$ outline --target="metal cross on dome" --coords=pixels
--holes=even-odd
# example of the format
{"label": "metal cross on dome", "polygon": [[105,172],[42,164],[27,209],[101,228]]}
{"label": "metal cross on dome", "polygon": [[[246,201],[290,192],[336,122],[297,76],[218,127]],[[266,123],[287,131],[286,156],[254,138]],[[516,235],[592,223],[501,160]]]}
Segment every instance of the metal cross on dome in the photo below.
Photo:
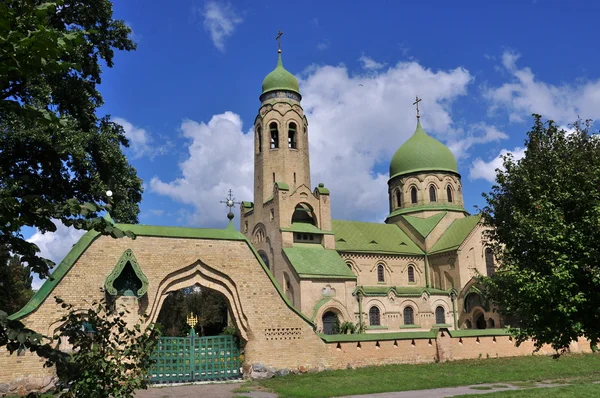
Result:
{"label": "metal cross on dome", "polygon": [[281,36],[285,33],[279,30],[278,31],[278,35],[277,33],[276,39],[278,43],[278,52],[281,52]]}
{"label": "metal cross on dome", "polygon": [[224,203],[229,209],[228,217],[230,220],[233,219],[233,215],[232,208],[234,208],[236,204],[241,204],[241,202],[236,202],[231,189],[229,189],[229,192],[228,196],[225,201],[220,201],[220,203]]}
{"label": "metal cross on dome", "polygon": [[416,97],[416,101],[412,104],[415,105],[416,105],[417,117],[418,120],[420,118],[419,107],[419,102],[423,101],[417,95]]}

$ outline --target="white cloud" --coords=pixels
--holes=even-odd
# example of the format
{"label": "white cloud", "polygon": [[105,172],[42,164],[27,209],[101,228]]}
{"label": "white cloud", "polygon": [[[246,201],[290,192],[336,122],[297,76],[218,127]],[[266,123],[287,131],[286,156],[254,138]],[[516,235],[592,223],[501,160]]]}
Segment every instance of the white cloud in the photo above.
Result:
{"label": "white cloud", "polygon": [[204,18],[203,24],[205,29],[209,34],[214,45],[219,51],[224,52],[225,50],[225,40],[234,33],[236,26],[237,25],[244,21],[233,8],[231,4],[225,2],[207,1],[202,14]]}
{"label": "white cloud", "polygon": [[167,183],[155,176],[150,182],[150,189],[154,192],[168,196],[175,200],[192,206],[194,210],[187,220],[188,224],[206,227],[222,227],[226,220],[227,209],[219,201],[223,200],[231,188],[237,200],[252,200],[253,184],[253,133],[243,134],[241,117],[231,112],[213,116],[208,123],[200,123],[187,119],[180,125],[183,136],[189,140],[189,157],[179,165],[182,173],[181,177]]}
{"label": "white cloud", "polygon": [[362,64],[363,69],[370,70],[377,70],[381,69],[387,65],[385,63],[381,63],[376,61],[370,57],[364,55],[359,58],[359,60]]}
{"label": "white cloud", "polygon": [[[56,232],[51,232],[41,233],[38,229],[27,241],[36,244],[41,251],[37,254],[42,257],[50,260],[57,264],[59,264],[77,241],[81,238],[85,231],[76,229],[72,227],[67,227],[58,220],[51,220],[57,227]],[[31,287],[37,290],[43,282],[38,278],[36,273]]]}
{"label": "white cloud", "polygon": [[151,158],[151,159],[158,155],[164,154],[171,145],[169,142],[163,145],[156,146],[154,139],[149,132],[142,128],[135,126],[124,118],[116,117],[111,120],[123,126],[126,136],[130,143],[130,149],[134,158],[139,158],[145,156]]}
{"label": "white cloud", "polygon": [[525,155],[525,148],[518,147],[510,151],[506,149],[502,149],[497,157],[488,162],[484,161],[480,158],[475,159],[472,164],[469,175],[470,179],[484,179],[490,182],[494,182],[496,177],[496,169],[504,170],[503,163],[503,157],[509,153],[512,153],[513,159],[518,160],[522,159]]}
{"label": "white cloud", "polygon": [[[439,138],[455,133],[451,128],[450,106],[453,100],[464,94],[471,79],[469,72],[461,68],[445,71],[431,71],[414,62],[403,62],[385,70],[369,71],[368,75],[351,75],[344,66],[311,66],[302,76],[300,83],[303,100],[302,104],[309,122],[312,186],[322,182],[332,191],[332,209],[334,218],[380,221],[388,214],[387,169],[394,151],[414,132],[416,124],[415,110],[412,104],[416,95],[422,96],[422,123],[425,130]],[[189,157],[180,164],[181,176],[173,181],[164,181],[155,176],[150,183],[150,190],[193,207],[193,212],[186,218],[189,224],[206,227],[225,225],[226,208],[218,201],[223,200],[229,188],[233,189],[237,200],[253,200],[253,135],[243,131],[241,117],[231,112],[213,116],[208,123],[187,120],[180,126],[184,136],[189,139]],[[375,172],[375,167],[385,169],[382,173]]]}
{"label": "white cloud", "polygon": [[562,124],[574,122],[578,117],[596,119],[600,119],[600,80],[590,81],[581,81],[577,83],[556,85],[538,81],[530,68],[526,67],[520,68],[516,65],[519,55],[512,52],[505,52],[502,56],[502,64],[512,77],[512,82],[505,83],[498,87],[487,89],[484,94],[491,104],[490,108],[492,112],[504,108],[508,113],[509,121],[523,121],[533,113],[538,113],[547,118],[552,119]]}
{"label": "white cloud", "polygon": [[499,131],[496,127],[488,125],[484,123],[480,123],[471,127],[470,131],[466,137],[453,141],[448,142],[448,146],[457,158],[462,158],[466,156],[469,149],[474,145],[485,144],[485,143],[494,142],[509,138],[509,136],[503,132]]}
{"label": "white cloud", "polygon": [[329,40],[324,40],[326,41],[322,41],[317,44],[317,49],[321,51],[323,51],[329,48],[331,43]]}

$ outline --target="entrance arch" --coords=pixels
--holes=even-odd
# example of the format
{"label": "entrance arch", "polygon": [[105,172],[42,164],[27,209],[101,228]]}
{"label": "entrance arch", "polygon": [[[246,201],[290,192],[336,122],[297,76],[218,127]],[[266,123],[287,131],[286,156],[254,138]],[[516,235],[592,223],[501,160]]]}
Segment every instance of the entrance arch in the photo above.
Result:
{"label": "entrance arch", "polygon": [[226,275],[205,264],[201,260],[190,265],[167,275],[159,284],[157,293],[153,302],[150,306],[149,315],[150,313],[149,321],[155,323],[163,303],[169,293],[191,286],[197,285],[211,289],[223,294],[227,302],[231,317],[241,337],[248,342],[248,319],[243,311],[241,301],[235,283]]}

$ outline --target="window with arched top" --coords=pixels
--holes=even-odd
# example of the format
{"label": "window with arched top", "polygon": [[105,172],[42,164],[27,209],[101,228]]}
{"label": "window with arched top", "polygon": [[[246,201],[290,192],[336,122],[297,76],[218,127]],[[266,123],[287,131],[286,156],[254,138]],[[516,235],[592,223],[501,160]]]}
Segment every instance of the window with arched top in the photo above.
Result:
{"label": "window with arched top", "polygon": [[437,200],[437,194],[436,189],[432,184],[429,188],[429,196],[430,202],[436,202]]}
{"label": "window with arched top", "polygon": [[465,310],[466,312],[470,312],[476,307],[483,307],[483,301],[480,295],[476,293],[469,293],[466,298],[465,305]]}
{"label": "window with arched top", "polygon": [[378,282],[384,282],[385,280],[384,270],[384,266],[381,264],[380,263],[377,267],[377,278]]}
{"label": "window with arched top", "polygon": [[414,283],[415,281],[415,275],[414,268],[413,266],[409,266],[407,270],[408,280],[409,283]]}
{"label": "window with arched top", "polygon": [[486,271],[488,276],[492,276],[495,272],[494,256],[491,248],[486,248],[485,251],[485,255]]}
{"label": "window with arched top", "polygon": [[445,318],[445,310],[442,306],[438,306],[436,309],[435,313],[436,319],[436,324],[444,324],[446,323]]}
{"label": "window with arched top", "polygon": [[311,224],[316,226],[317,224],[315,215],[313,209],[308,204],[304,203],[300,203],[296,205],[294,213],[292,214],[292,218],[291,223],[306,223]]}
{"label": "window with arched top", "polygon": [[402,201],[400,189],[395,191],[396,207],[400,208],[402,205]]}
{"label": "window with arched top", "polygon": [[370,326],[380,326],[381,322],[380,321],[380,311],[378,307],[376,306],[372,306],[369,311],[369,322]]}
{"label": "window with arched top", "polygon": [[257,126],[256,133],[257,133],[257,137],[258,153],[262,153],[262,128],[259,126]]}
{"label": "window with arched top", "polygon": [[410,191],[411,197],[411,203],[413,204],[417,204],[417,191],[416,187],[412,187]]}
{"label": "window with arched top", "polygon": [[295,149],[297,148],[296,139],[296,124],[292,122],[292,123],[289,124],[288,131],[288,148]]}
{"label": "window with arched top", "polygon": [[414,311],[412,307],[408,306],[406,308],[405,306],[403,313],[404,321],[404,325],[414,325]]}
{"label": "window with arched top", "polygon": [[273,122],[269,125],[270,131],[270,148],[273,149],[279,148],[279,136],[277,123]]}
{"label": "window with arched top", "polygon": [[452,189],[450,186],[447,186],[447,199],[449,203],[453,202],[453,198]]}

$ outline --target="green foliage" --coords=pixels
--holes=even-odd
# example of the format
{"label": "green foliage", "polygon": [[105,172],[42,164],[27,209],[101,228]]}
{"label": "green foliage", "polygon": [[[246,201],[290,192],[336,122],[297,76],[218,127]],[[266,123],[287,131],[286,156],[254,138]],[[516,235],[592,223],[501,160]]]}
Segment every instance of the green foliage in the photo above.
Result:
{"label": "green foliage", "polygon": [[600,176],[600,137],[590,133],[590,122],[576,121],[571,134],[561,130],[551,121],[543,121],[540,115],[534,115],[534,125],[528,133],[525,158],[515,161],[510,155],[504,158],[505,171],[497,170],[496,183],[489,194],[485,194],[487,205],[483,211],[485,223],[491,228],[488,236],[501,266],[492,278],[483,277],[482,281],[486,288],[486,296],[498,304],[503,315],[518,319],[519,329],[514,331],[518,343],[532,337],[537,347],[548,343],[558,350],[566,349],[570,342],[585,335],[595,346],[599,341],[600,305]]}
{"label": "green foliage", "polygon": [[[42,277],[46,277],[54,263],[37,256],[38,246],[25,240],[21,233],[23,226],[35,227],[44,232],[57,230],[52,220],[59,220],[65,225],[87,230],[94,229],[114,237],[121,237],[126,234],[101,217],[103,211],[108,210],[117,222],[137,222],[138,204],[141,199],[141,181],[123,154],[120,147],[129,145],[122,127],[110,121],[109,116],[99,117],[95,111],[104,103],[96,87],[101,82],[101,63],[112,68],[114,50],[131,50],[136,47],[129,38],[130,30],[123,22],[112,19],[112,3],[108,0],[59,0],[52,2],[33,0],[5,0],[0,3],[0,154],[0,245],[18,256]],[[110,189],[114,194],[110,202],[104,193]]]}
{"label": "green foliage", "polygon": [[68,359],[57,362],[49,360],[47,364],[56,366],[59,381],[58,390],[67,389],[60,397],[120,398],[133,397],[136,390],[147,387],[149,369],[153,363],[151,356],[158,339],[157,331],[151,327],[142,329],[139,324],[129,329],[122,318],[124,312],[115,313],[108,308],[104,302],[94,303],[93,307],[83,312],[57,298],[57,302],[69,313],[60,320],[65,323],[60,327],[55,339],[66,339],[73,349]]}
{"label": "green foliage", "polygon": [[33,291],[31,288],[32,279],[30,267],[23,265],[18,256],[10,255],[7,251],[0,248],[0,308],[11,314],[17,311],[23,307],[33,295]]}
{"label": "green foliage", "polygon": [[227,323],[227,303],[223,295],[218,292],[205,288],[186,288],[181,290],[171,293],[163,303],[157,322],[163,329],[165,335],[174,337],[187,335],[190,329],[186,322],[187,317],[192,311],[198,319],[196,330],[199,336],[219,335]]}
{"label": "green foliage", "polygon": [[342,334],[354,334],[355,332],[355,326],[352,322],[346,321],[347,322],[343,322],[339,327],[339,333]]}

